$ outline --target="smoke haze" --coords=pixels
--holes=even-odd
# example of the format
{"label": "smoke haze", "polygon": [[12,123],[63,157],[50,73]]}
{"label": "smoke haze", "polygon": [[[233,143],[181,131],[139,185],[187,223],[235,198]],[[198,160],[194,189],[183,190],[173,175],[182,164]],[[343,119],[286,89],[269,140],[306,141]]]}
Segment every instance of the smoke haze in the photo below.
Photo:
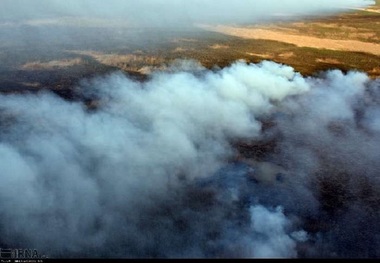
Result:
{"label": "smoke haze", "polygon": [[[304,78],[290,67],[268,62],[257,64],[236,63],[224,69],[207,70],[193,61],[184,61],[163,72],[154,73],[147,82],[136,82],[120,73],[85,81],[78,88],[78,95],[94,102],[90,108],[83,103],[66,101],[50,93],[31,95],[1,95],[0,173],[2,178],[0,189],[1,225],[0,244],[12,247],[34,247],[51,257],[331,257],[379,257],[380,226],[377,219],[379,215],[379,136],[380,86],[378,80],[371,81],[364,73],[351,72],[346,75],[339,71],[331,71],[317,78]],[[253,145],[270,144],[276,145],[259,157],[257,149],[239,154],[235,145],[238,141]]]}
{"label": "smoke haze", "polygon": [[[47,54],[47,51],[64,53],[68,50],[106,50],[119,51],[128,48],[142,49],[148,45],[150,50],[159,47],[165,36],[176,30],[190,30],[198,32],[204,32],[196,25],[214,23],[256,23],[264,21],[291,19],[292,15],[305,16],[334,13],[350,7],[361,7],[373,3],[373,1],[363,0],[336,1],[322,0],[317,2],[313,0],[308,0],[300,2],[295,0],[284,0],[280,2],[275,0],[242,0],[236,1],[218,0],[195,0],[191,1],[175,0],[144,0],[140,1],[128,0],[112,0],[108,1],[92,0],[0,0],[0,48],[7,48],[6,52],[15,52],[14,57],[5,62],[5,67],[14,67],[13,62],[19,58],[37,59],[36,54]],[[58,59],[55,57],[50,60]]]}
{"label": "smoke haze", "polygon": [[[133,26],[138,26],[155,27],[159,26],[166,27],[176,27],[182,25],[190,25],[193,23],[198,23],[253,22],[262,19],[267,19],[276,14],[298,14],[305,15],[331,11],[335,12],[343,8],[356,7],[361,7],[366,5],[373,4],[373,1],[363,0],[339,0],[333,1],[325,0],[321,0],[317,2],[312,0],[299,1],[293,0],[284,0],[280,2],[275,0],[241,0],[237,1],[221,0],[196,0],[192,1],[174,0],[143,0],[139,1],[125,0],[111,0],[106,2],[97,0],[69,0],[65,1],[55,0],[1,0],[0,16],[3,21],[10,20],[21,22],[28,22],[24,20],[49,19],[57,19],[68,16],[75,17],[90,18],[121,19]],[[47,25],[55,21],[50,20],[46,20]]]}

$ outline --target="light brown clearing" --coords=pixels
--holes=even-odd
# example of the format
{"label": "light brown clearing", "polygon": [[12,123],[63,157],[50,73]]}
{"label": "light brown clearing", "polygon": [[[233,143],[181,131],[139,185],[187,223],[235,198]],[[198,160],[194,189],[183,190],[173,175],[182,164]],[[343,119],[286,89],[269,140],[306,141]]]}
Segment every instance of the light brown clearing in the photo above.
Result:
{"label": "light brown clearing", "polygon": [[335,64],[342,64],[339,60],[330,58],[318,58],[320,59],[316,59],[316,62],[322,63]]}
{"label": "light brown clearing", "polygon": [[172,52],[174,53],[183,52],[189,51],[188,50],[188,49],[180,47],[175,48]]}
{"label": "light brown clearing", "polygon": [[287,59],[295,56],[294,52],[285,52],[287,53],[283,53],[279,54],[279,57]]}
{"label": "light brown clearing", "polygon": [[193,43],[198,42],[198,40],[190,38],[176,38],[172,40],[173,43],[177,43],[184,42]]}
{"label": "light brown clearing", "polygon": [[380,10],[372,8],[353,8],[353,10],[364,11],[374,13],[380,13]]}
{"label": "light brown clearing", "polygon": [[212,49],[228,49],[230,46],[227,45],[215,44],[210,46],[208,46]]}
{"label": "light brown clearing", "polygon": [[78,58],[74,58],[76,59],[53,60],[54,61],[42,62],[39,61],[29,62],[21,66],[21,69],[26,70],[48,70],[60,68],[65,68],[73,66],[82,64],[83,63],[82,59]]}
{"label": "light brown clearing", "polygon": [[203,29],[224,34],[243,38],[248,39],[261,39],[270,40],[288,43],[293,44],[299,47],[308,47],[322,49],[326,49],[342,51],[363,52],[372,54],[380,56],[380,45],[378,44],[371,43],[354,40],[346,40],[324,39],[315,37],[307,36],[296,34],[291,34],[267,29],[247,28],[243,28],[228,26],[208,26],[202,25]]}
{"label": "light brown clearing", "polygon": [[257,53],[247,52],[246,54],[248,55],[255,56],[263,58],[267,58],[268,59],[273,58],[273,55],[267,54],[263,54]]}
{"label": "light brown clearing", "polygon": [[369,72],[369,73],[374,74],[379,74],[380,72],[380,67],[376,67],[374,68],[370,71]]}
{"label": "light brown clearing", "polygon": [[123,55],[119,54],[108,54],[89,50],[85,51],[80,50],[80,51],[73,50],[67,52],[80,55],[90,56],[98,62],[104,65],[115,67],[123,70],[130,71],[139,71],[146,66],[153,66],[157,67],[165,62],[163,58],[156,56],[149,55],[127,54]]}
{"label": "light brown clearing", "polygon": [[38,82],[21,82],[20,84],[24,85],[25,86],[33,88],[37,88],[41,86],[42,85]]}

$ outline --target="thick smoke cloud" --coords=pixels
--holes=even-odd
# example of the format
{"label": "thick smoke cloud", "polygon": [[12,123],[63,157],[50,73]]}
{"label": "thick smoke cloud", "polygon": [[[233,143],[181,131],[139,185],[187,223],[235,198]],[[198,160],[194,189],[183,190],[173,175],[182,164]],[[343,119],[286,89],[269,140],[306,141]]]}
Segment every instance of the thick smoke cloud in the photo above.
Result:
{"label": "thick smoke cloud", "polygon": [[[67,101],[49,93],[30,95],[0,95],[0,173],[2,181],[0,185],[0,242],[2,246],[35,248],[52,257],[362,257],[379,257],[379,167],[379,137],[380,85],[378,80],[371,81],[364,73],[331,71],[319,77],[304,78],[290,67],[268,62],[255,65],[238,62],[224,69],[207,70],[196,63],[187,61],[176,65],[164,72],[156,72],[147,81],[137,82],[120,73],[85,81],[78,87],[78,94],[89,103]],[[239,144],[252,145],[250,150],[239,150]]]}

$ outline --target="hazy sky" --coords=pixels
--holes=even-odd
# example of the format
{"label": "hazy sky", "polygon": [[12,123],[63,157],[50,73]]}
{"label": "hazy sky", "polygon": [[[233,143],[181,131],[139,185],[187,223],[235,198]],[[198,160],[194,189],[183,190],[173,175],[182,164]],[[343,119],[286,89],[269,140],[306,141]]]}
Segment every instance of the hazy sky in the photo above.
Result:
{"label": "hazy sky", "polygon": [[370,4],[374,1],[368,0],[338,0],[334,1],[326,0],[305,0],[301,1],[297,0],[237,0],[233,1],[229,0],[194,0],[190,1],[180,0],[109,0],[107,1],[97,0],[0,0],[0,19],[6,20],[10,19],[14,20],[52,18],[56,18],[62,16],[78,16],[90,18],[98,17],[103,18],[121,18],[133,24],[171,26],[185,23],[210,22],[245,22],[254,21],[261,18],[267,18],[272,15],[280,13],[298,12],[305,13],[316,13],[336,10],[336,8],[342,8]]}

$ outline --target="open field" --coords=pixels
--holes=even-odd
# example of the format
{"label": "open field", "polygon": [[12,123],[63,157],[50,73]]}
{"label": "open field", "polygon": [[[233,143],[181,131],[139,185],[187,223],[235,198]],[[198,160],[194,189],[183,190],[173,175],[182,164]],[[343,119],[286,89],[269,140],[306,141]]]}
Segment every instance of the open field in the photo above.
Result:
{"label": "open field", "polygon": [[[380,56],[380,9],[379,0],[376,5],[367,9],[355,10],[339,15],[322,18],[307,19],[302,21],[293,21],[253,26],[203,26],[204,29],[246,39],[270,41],[276,41],[288,44],[295,45],[293,47],[289,46],[286,52],[281,55],[275,51],[269,52],[258,47],[252,52],[252,56],[259,57],[293,65],[299,70],[305,74],[309,74],[315,70],[331,68],[339,68],[345,70],[352,69],[366,71],[371,77],[378,77],[380,74],[380,68],[377,57]],[[296,61],[301,59],[304,62],[300,64]]]}
{"label": "open field", "polygon": [[295,45],[299,47],[308,47],[320,49],[325,49],[355,52],[362,52],[372,54],[379,56],[380,54],[380,44],[363,42],[356,40],[349,40],[331,39],[302,35],[301,33],[295,34],[287,32],[283,32],[280,30],[276,30],[256,28],[249,29],[226,26],[221,26],[209,27],[205,26],[203,29],[248,39],[261,39],[278,41]]}

